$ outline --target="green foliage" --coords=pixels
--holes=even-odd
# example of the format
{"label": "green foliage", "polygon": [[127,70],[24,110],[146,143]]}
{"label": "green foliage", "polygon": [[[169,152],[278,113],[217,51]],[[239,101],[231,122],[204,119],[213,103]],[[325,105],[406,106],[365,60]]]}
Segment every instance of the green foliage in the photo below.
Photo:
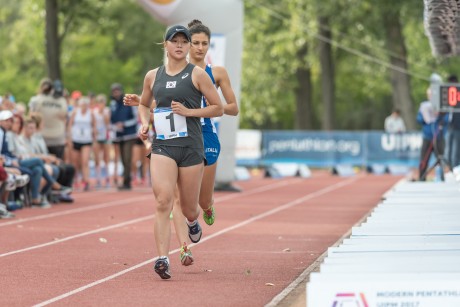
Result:
{"label": "green foliage", "polygon": [[[244,0],[245,15],[240,127],[245,128],[280,129],[293,129],[296,107],[295,88],[305,86],[298,83],[295,73],[299,67],[311,69],[313,88],[314,128],[319,129],[323,110],[322,108],[318,43],[322,38],[318,36],[318,16],[330,16],[335,73],[336,129],[382,129],[384,117],[390,113],[392,106],[389,59],[392,53],[385,48],[385,33],[382,27],[381,15],[397,11],[401,16],[408,55],[407,60],[411,77],[412,95],[417,106],[419,101],[424,100],[430,74],[435,71],[444,77],[455,72],[460,63],[458,58],[434,59],[423,28],[423,3],[419,0],[338,0],[332,1],[312,0]],[[70,91],[79,90],[83,92],[107,93],[111,83],[120,81],[128,92],[140,92],[144,75],[149,70],[162,64],[163,55],[161,43],[165,27],[155,21],[133,0],[59,0],[59,32],[61,36],[61,60],[64,84]],[[27,102],[35,93],[40,80],[46,75],[44,28],[45,9],[43,0],[24,0],[20,1],[0,0],[0,95],[11,91],[19,101]],[[297,55],[300,48],[308,48],[307,57],[299,59]]]}
{"label": "green foliage", "polygon": [[309,52],[306,61],[312,71],[315,118],[315,128],[319,128],[319,119],[323,113],[321,99],[320,69],[316,45],[322,38],[317,35],[317,16],[330,16],[335,69],[336,129],[382,129],[384,119],[392,110],[392,89],[390,81],[390,56],[394,55],[385,47],[385,33],[382,24],[382,14],[390,14],[397,12],[401,16],[408,55],[408,63],[415,103],[424,99],[429,76],[434,70],[444,76],[459,64],[457,58],[441,61],[433,58],[423,27],[423,3],[417,0],[400,1],[396,0],[385,1],[373,0],[339,0],[333,1],[311,0],[290,0],[272,1],[246,0],[245,5],[245,47],[243,61],[242,126],[260,128],[293,128],[293,117],[290,111],[295,112],[295,97],[292,90],[298,85],[294,72],[299,63],[295,56],[296,52],[303,44],[307,44]]}
{"label": "green foliage", "polygon": [[2,95],[8,92],[14,93],[17,101],[28,102],[29,98],[35,93],[40,79],[44,76],[43,70],[45,64],[43,34],[44,30],[42,10],[36,1],[30,1],[26,3],[16,2],[12,5],[0,5],[0,38],[3,43],[0,49],[0,92]]}
{"label": "green foliage", "polygon": [[[59,0],[60,12],[59,16],[60,26],[59,31],[62,39],[61,46],[61,61],[64,84],[69,91],[78,90],[83,92],[108,93],[112,82],[121,82],[127,91],[140,92],[144,76],[147,71],[161,64],[162,60],[162,47],[155,44],[162,41],[164,26],[156,22],[133,0],[83,0],[77,1]],[[42,78],[46,76],[45,42],[44,35],[44,19],[45,13],[43,0],[24,0],[0,6],[0,38],[2,42],[9,42],[0,48],[0,95],[11,91],[16,96],[16,100],[27,102],[35,93]]]}
{"label": "green foliage", "polygon": [[162,63],[162,47],[154,43],[162,41],[164,26],[157,23],[133,1],[107,0],[97,9],[105,13],[94,17],[81,26],[64,41],[63,48],[62,63],[66,87],[72,90],[78,89],[84,92],[108,93],[111,83],[116,82],[123,84],[126,92],[141,92],[143,79],[146,72]]}
{"label": "green foliage", "polygon": [[125,85],[125,90],[133,92],[133,79],[137,76],[137,83],[142,83],[142,77],[139,72],[142,62],[140,56],[135,55],[124,61],[116,57],[112,53],[114,47],[114,43],[110,37],[100,37],[90,34],[74,36],[66,40],[68,52],[63,63],[64,78],[66,87],[70,89],[81,89],[85,92],[90,91],[96,93],[104,93],[108,94],[111,83],[118,82]]}
{"label": "green foliage", "polygon": [[[297,48],[305,45],[309,39],[306,28],[310,25],[303,24],[305,12],[301,5],[303,1],[266,1],[254,0],[245,2],[245,48],[243,56],[243,80],[250,80],[250,82],[243,82],[242,87],[241,127],[280,129],[292,129],[294,125],[295,103],[295,96],[293,92],[299,84],[293,76],[297,68],[305,62],[309,63],[311,59],[304,59],[302,64],[296,57]],[[290,12],[287,5],[295,6],[291,10],[297,13],[290,16],[283,13]]]}

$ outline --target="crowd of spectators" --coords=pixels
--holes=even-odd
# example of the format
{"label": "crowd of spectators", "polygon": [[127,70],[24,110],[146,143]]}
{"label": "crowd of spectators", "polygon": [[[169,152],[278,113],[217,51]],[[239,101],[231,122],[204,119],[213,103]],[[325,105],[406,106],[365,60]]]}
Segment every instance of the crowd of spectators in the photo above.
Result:
{"label": "crowd of spectators", "polygon": [[48,208],[59,203],[72,203],[75,197],[70,194],[75,190],[88,191],[92,189],[109,188],[115,187],[121,190],[131,190],[132,185],[149,185],[146,156],[146,149],[142,142],[137,141],[137,127],[138,123],[137,108],[123,106],[123,87],[118,83],[111,85],[109,98],[104,94],[96,95],[90,92],[85,96],[79,91],[68,92],[59,80],[52,81],[46,78],[41,81],[36,95],[32,97],[28,103],[16,102],[14,96],[8,93],[0,97],[0,218],[14,218],[13,211],[26,207]]}

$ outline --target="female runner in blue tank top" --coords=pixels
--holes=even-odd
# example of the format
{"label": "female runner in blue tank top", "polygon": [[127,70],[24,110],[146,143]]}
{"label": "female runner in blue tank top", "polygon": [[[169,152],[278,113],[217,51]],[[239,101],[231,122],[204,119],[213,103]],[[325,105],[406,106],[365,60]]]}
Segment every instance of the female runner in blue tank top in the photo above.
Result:
{"label": "female runner in blue tank top", "polygon": [[[189,62],[199,67],[203,68],[207,72],[215,86],[221,90],[226,102],[224,105],[224,114],[236,116],[239,111],[235,95],[227,72],[225,68],[221,66],[212,66],[205,62],[210,43],[211,32],[207,26],[203,25],[201,21],[195,19],[188,24],[192,43],[189,53]],[[207,225],[212,225],[215,219],[214,198],[213,200],[215,179],[217,166],[217,161],[220,151],[220,144],[214,122],[212,118],[202,118],[201,121],[205,152],[207,163],[204,169],[199,198],[199,204],[203,211],[203,218]],[[181,245],[181,263],[185,265],[192,264],[194,260],[190,249],[186,246],[188,229],[181,216],[180,203],[180,199],[176,197],[176,202],[173,209],[173,220],[177,237]],[[203,108],[208,103],[203,96],[202,101]]]}
{"label": "female runner in blue tank top", "polygon": [[[190,48],[190,33],[186,28],[180,25],[169,27],[165,34],[164,45],[168,59],[165,65],[150,71],[145,76],[142,94],[140,98],[139,113],[142,124],[138,135],[145,141],[148,137],[151,106],[155,110],[154,117],[155,135],[153,140],[151,160],[151,174],[153,191],[157,202],[154,226],[155,242],[159,256],[154,265],[155,272],[163,279],[169,279],[171,275],[169,269],[169,249],[171,232],[169,217],[174,201],[174,193],[177,184],[181,201],[181,210],[186,219],[189,230],[189,238],[194,242],[198,242],[201,237],[201,228],[197,220],[199,213],[198,203],[201,181],[204,165],[203,141],[200,126],[200,117],[213,117],[223,115],[223,108],[217,91],[205,71],[199,67],[188,63],[186,57]],[[135,105],[139,100],[138,95],[127,94],[123,102],[128,105]],[[201,109],[200,102],[201,96],[207,96],[209,105]]]}

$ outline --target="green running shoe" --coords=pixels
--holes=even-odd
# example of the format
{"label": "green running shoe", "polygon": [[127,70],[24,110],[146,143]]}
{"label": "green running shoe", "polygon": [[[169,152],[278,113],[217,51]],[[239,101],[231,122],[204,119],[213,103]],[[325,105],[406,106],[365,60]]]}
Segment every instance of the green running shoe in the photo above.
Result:
{"label": "green running shoe", "polygon": [[180,254],[180,258],[182,265],[187,266],[192,265],[194,261],[194,259],[191,251],[187,246],[185,242],[184,243],[181,247]]}
{"label": "green running shoe", "polygon": [[208,225],[212,225],[214,223],[215,219],[215,211],[213,206],[212,205],[209,209],[205,210],[203,210],[203,218],[206,224]]}

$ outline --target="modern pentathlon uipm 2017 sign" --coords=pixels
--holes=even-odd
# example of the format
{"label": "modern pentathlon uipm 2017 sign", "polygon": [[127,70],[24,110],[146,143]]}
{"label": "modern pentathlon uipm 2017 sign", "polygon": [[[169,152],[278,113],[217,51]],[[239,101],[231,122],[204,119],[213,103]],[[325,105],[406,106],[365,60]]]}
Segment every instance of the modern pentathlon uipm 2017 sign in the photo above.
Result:
{"label": "modern pentathlon uipm 2017 sign", "polygon": [[[334,276],[330,276],[327,281],[310,282],[307,286],[307,307],[321,307],[325,306],[336,307],[343,306],[366,307],[373,307],[377,306],[388,307],[431,307],[435,306],[452,307],[460,306],[460,289],[457,285],[458,280],[450,279],[447,273],[442,276],[442,274],[432,274],[435,280],[428,280],[423,278],[417,277],[417,274],[399,274],[395,276],[391,274],[387,277],[383,274],[372,276],[369,273],[367,280],[363,274],[357,274],[356,278],[360,282],[354,281],[355,277],[354,274],[349,274],[347,281],[341,276],[337,276],[334,282]],[[443,277],[448,278],[443,281]]]}

